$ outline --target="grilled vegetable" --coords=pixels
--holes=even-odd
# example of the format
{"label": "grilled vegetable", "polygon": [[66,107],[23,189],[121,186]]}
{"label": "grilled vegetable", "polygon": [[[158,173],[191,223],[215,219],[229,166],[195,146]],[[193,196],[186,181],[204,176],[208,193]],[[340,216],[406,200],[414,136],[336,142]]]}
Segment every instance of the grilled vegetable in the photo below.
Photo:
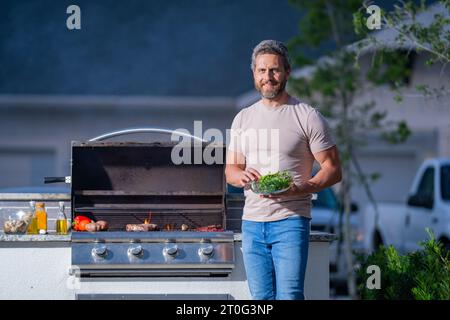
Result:
{"label": "grilled vegetable", "polygon": [[[73,222],[72,225],[73,230],[78,231],[85,231],[84,228],[87,223],[89,223],[94,222],[89,218],[85,216],[79,215],[75,217]],[[82,222],[82,226],[81,228],[81,224]],[[83,230],[80,229],[82,228]]]}
{"label": "grilled vegetable", "polygon": [[76,226],[76,231],[86,231],[86,225],[91,224],[92,222],[92,220],[81,220]]}

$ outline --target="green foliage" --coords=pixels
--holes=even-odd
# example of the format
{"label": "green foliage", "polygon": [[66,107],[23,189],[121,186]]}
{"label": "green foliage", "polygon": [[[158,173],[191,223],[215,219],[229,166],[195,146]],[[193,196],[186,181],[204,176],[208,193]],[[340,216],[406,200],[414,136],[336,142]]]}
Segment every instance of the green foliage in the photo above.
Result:
{"label": "green foliage", "polygon": [[[439,63],[442,65],[442,70],[450,60],[450,0],[444,0],[438,1],[447,11],[445,14],[440,12],[435,14],[429,23],[420,23],[416,16],[428,9],[425,1],[411,1],[397,1],[393,11],[387,12],[381,10],[381,29],[392,29],[396,35],[394,41],[395,45],[408,48],[411,47],[417,52],[427,52],[430,56],[425,62],[426,67]],[[380,48],[386,45],[370,34],[365,25],[365,9],[370,4],[364,3],[363,7],[354,14],[353,22],[355,32],[366,37],[365,43],[373,47]],[[386,70],[381,78],[381,81],[386,80],[392,84],[395,84],[390,77],[401,77],[403,72],[404,64],[400,59],[402,54],[405,59],[410,52],[404,51],[398,56],[393,58],[398,61],[388,65],[392,66],[391,70]],[[428,88],[428,85],[422,85],[420,88],[427,87],[426,92],[419,90],[420,93],[427,97],[432,97],[439,98],[450,93],[447,87],[435,88]],[[371,74],[371,80],[380,81],[379,74]],[[395,95],[395,100],[399,102],[402,100],[401,94]],[[358,50],[362,50],[366,46],[361,46]]]}
{"label": "green foliage", "polygon": [[381,174],[378,172],[374,172],[376,173],[373,173],[369,176],[372,181],[376,181],[380,179],[381,178]]}
{"label": "green foliage", "polygon": [[[309,100],[311,104],[319,107],[323,115],[334,120],[334,129],[343,162],[350,159],[350,155],[344,154],[351,152],[354,148],[365,144],[365,136],[369,131],[374,129],[381,133],[382,138],[389,142],[398,143],[405,141],[409,137],[410,132],[405,122],[396,123],[396,128],[392,129],[392,124],[387,125],[385,121],[387,116],[387,111],[377,111],[373,102],[364,103],[360,105],[353,103],[354,96],[367,88],[366,79],[377,86],[387,84],[392,88],[397,89],[406,83],[411,71],[409,60],[405,52],[398,52],[394,50],[381,50],[373,55],[372,62],[368,70],[361,70],[355,61],[358,61],[358,51],[348,50],[347,45],[354,42],[361,36],[354,32],[354,20],[362,21],[368,18],[363,13],[360,1],[346,0],[323,0],[317,1],[291,0],[290,3],[306,12],[299,25],[300,32],[298,36],[292,39],[289,44],[291,52],[294,58],[294,66],[301,67],[313,62],[305,58],[303,52],[305,47],[320,47],[321,45],[333,43],[336,49],[325,58],[315,62],[313,70],[304,77],[290,79],[288,90],[299,96]],[[401,96],[397,95],[400,103]]]}
{"label": "green foliage", "polygon": [[360,9],[353,14],[353,18],[354,32],[358,35],[366,35],[368,32],[368,30],[366,26],[366,20],[367,18],[362,9]]}
{"label": "green foliage", "polygon": [[379,128],[380,127],[380,123],[387,115],[387,111],[383,111],[385,112],[374,112],[374,113],[370,115],[370,120],[371,126],[375,128]]}
{"label": "green foliage", "polygon": [[298,67],[315,62],[305,57],[304,52],[304,48],[317,48],[325,44],[334,44],[338,49],[359,39],[358,35],[352,32],[353,28],[352,15],[361,7],[361,0],[289,0],[290,4],[305,13],[301,18],[299,25],[299,34],[288,42],[289,51],[294,55],[294,61]]}
{"label": "green foliage", "polygon": [[[359,255],[360,267],[357,272],[359,281],[358,287],[361,299],[380,300],[450,300],[450,262],[448,252],[444,249],[443,244],[437,241],[431,231],[427,229],[429,236],[429,240],[421,242],[422,250],[417,251],[401,256],[393,246],[386,247],[382,246],[376,251],[368,256]],[[370,275],[366,273],[367,267],[371,265],[378,265],[381,271],[381,289],[367,289],[366,282]]]}
{"label": "green foliage", "polygon": [[403,96],[400,94],[398,94],[394,96],[394,101],[398,103],[401,103],[403,100]]}
{"label": "green foliage", "polygon": [[378,172],[371,172],[373,173],[365,174],[355,175],[355,179],[359,181],[361,184],[366,183],[372,183],[380,179],[381,178],[381,174]]}
{"label": "green foliage", "polygon": [[292,182],[292,178],[288,171],[283,171],[275,173],[263,175],[258,181],[258,192],[263,193],[270,193],[278,191],[289,187]]}
{"label": "green foliage", "polygon": [[432,89],[429,85],[423,84],[419,84],[421,85],[416,85],[416,89],[423,97],[428,98],[440,98],[448,94],[449,93],[446,87],[443,85],[439,87],[434,87]]}
{"label": "green foliage", "polygon": [[367,73],[367,79],[377,85],[389,84],[392,89],[396,88],[407,83],[407,79],[411,74],[411,69],[410,60],[407,52],[396,50],[381,49],[375,53],[372,60],[372,64]]}
{"label": "green foliage", "polygon": [[330,22],[327,16],[325,0],[311,1],[300,1],[290,0],[289,3],[302,9],[307,9],[307,14],[300,20],[299,27],[303,32],[298,36],[299,43],[303,43],[309,45],[317,47],[324,39],[328,38],[328,36],[331,31],[331,27]]}
{"label": "green foliage", "polygon": [[395,129],[390,131],[386,131],[382,133],[382,138],[386,140],[388,142],[392,144],[397,144],[405,142],[407,138],[411,135],[411,132],[406,122],[402,121],[400,121]]}
{"label": "green foliage", "polygon": [[356,12],[361,6],[361,0],[316,0],[312,1],[298,0],[289,0],[290,4],[295,7],[306,13],[301,19],[299,25],[300,34],[296,37],[298,45],[316,47],[330,40],[330,34],[338,38],[332,41],[341,41],[343,45],[353,42],[358,38],[353,32],[349,32],[338,34],[335,33],[336,29],[349,30],[353,30],[353,12]]}
{"label": "green foliage", "polygon": [[290,87],[294,87],[296,91],[296,93],[303,97],[312,98],[312,89],[309,85],[309,83],[307,79],[303,78],[290,78],[289,83]]}

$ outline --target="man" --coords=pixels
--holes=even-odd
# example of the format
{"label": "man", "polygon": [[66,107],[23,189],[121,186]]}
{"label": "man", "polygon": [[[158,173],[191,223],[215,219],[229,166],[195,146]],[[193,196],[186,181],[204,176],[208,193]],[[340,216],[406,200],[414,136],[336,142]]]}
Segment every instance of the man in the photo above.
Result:
{"label": "man", "polygon": [[[242,220],[242,242],[245,267],[250,291],[253,299],[264,300],[268,299],[299,300],[304,299],[304,279],[307,263],[310,227],[311,195],[340,181],[341,177],[341,167],[337,149],[331,137],[329,128],[325,120],[316,109],[293,98],[284,90],[291,70],[287,47],[280,42],[272,40],[264,40],[253,49],[251,69],[253,73],[255,87],[261,93],[261,100],[242,110],[235,116],[231,129],[231,138],[227,153],[227,163],[225,171],[227,183],[237,187],[243,187],[246,198]],[[293,178],[294,183],[290,189],[283,193],[261,196],[249,189],[249,183],[257,181],[262,175],[287,170]],[[311,177],[314,160],[319,163],[320,169],[315,176]]]}

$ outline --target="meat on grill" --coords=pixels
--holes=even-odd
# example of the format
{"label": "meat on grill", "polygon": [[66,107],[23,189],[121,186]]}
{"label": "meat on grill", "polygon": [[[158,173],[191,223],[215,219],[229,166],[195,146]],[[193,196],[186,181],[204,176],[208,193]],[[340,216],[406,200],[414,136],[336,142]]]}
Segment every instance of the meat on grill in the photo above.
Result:
{"label": "meat on grill", "polygon": [[199,228],[194,229],[195,231],[206,232],[220,232],[224,231],[224,230],[220,224],[216,225],[210,225],[202,227],[197,227]]}
{"label": "meat on grill", "polygon": [[148,224],[143,223],[145,224],[127,224],[126,227],[126,231],[133,232],[140,232],[153,231],[157,231],[159,230],[159,226],[156,224]]}

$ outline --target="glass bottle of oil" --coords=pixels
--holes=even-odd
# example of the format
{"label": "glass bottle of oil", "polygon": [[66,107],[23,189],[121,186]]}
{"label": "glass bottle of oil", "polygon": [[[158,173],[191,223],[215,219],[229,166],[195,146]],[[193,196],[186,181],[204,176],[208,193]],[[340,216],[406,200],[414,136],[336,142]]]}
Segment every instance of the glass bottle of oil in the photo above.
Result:
{"label": "glass bottle of oil", "polygon": [[47,232],[47,213],[45,209],[45,203],[41,202],[37,202],[39,203],[36,203],[36,211],[37,223],[37,227],[39,231],[39,234],[46,234]]}
{"label": "glass bottle of oil", "polygon": [[38,234],[37,220],[36,213],[36,206],[35,201],[31,201],[29,202],[30,208],[30,212],[32,215],[32,217],[27,229],[27,234]]}
{"label": "glass bottle of oil", "polygon": [[65,206],[63,201],[60,201],[59,204],[59,211],[56,222],[56,233],[59,234],[67,234],[68,232],[68,230],[67,225],[68,227],[67,221],[67,217],[65,213]]}

